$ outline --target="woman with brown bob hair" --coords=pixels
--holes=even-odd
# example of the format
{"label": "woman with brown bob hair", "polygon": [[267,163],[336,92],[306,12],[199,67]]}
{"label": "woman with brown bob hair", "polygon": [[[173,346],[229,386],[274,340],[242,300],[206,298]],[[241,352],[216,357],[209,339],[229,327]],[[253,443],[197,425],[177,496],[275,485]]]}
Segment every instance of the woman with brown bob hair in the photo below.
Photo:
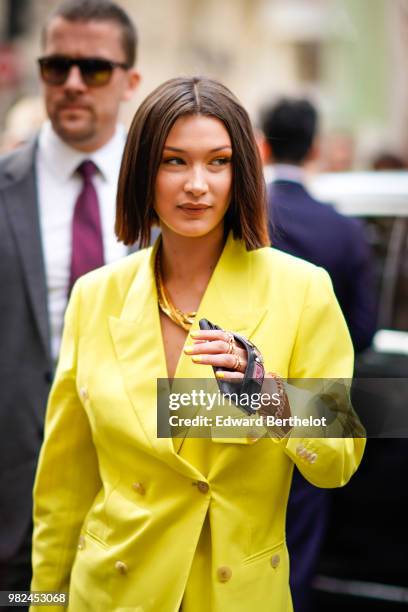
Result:
{"label": "woman with brown bob hair", "polygon": [[[351,377],[353,364],[352,344],[326,272],[268,247],[264,183],[257,148],[248,115],[232,93],[220,83],[203,77],[171,79],[156,89],[140,106],[131,125],[120,174],[116,230],[123,243],[149,245],[151,226],[157,222],[162,233],[153,246],[82,277],[75,285],[67,312],[60,360],[47,411],[45,440],[38,467],[34,496],[33,590],[69,592],[69,607],[76,612],[92,610],[160,612],[205,612],[290,611],[289,564],[285,539],[285,511],[294,464],[317,487],[343,486],[361,462],[364,439],[301,437],[290,421],[291,407],[281,378]],[[216,379],[217,398],[205,393]],[[268,417],[282,417],[279,425],[269,427]],[[235,399],[225,403],[226,392],[236,391]],[[268,402],[255,405],[269,389]],[[212,410],[222,419],[221,433]],[[226,416],[237,425],[230,432]],[[168,390],[163,409],[162,390]]]}
{"label": "woman with brown bob hair", "polygon": [[154,209],[155,182],[164,145],[171,128],[179,116],[198,115],[216,118],[223,123],[231,139],[234,155],[231,201],[224,222],[225,233],[232,229],[235,238],[243,239],[248,250],[269,246],[265,187],[261,163],[250,120],[246,112],[233,94],[219,82],[204,78],[175,78],[160,86],[142,103],[133,120],[125,149],[119,181],[117,203],[116,234],[128,246],[140,240],[143,247],[150,245],[150,226],[159,221]]}

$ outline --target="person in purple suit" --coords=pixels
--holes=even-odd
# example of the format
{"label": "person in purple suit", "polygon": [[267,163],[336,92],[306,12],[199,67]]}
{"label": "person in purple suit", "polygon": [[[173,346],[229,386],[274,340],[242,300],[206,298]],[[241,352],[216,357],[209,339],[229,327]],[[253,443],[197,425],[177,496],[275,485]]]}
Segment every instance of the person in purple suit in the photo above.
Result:
{"label": "person in purple suit", "polygon": [[[268,186],[270,219],[269,224],[271,241],[274,247],[325,268],[331,278],[336,295],[348,325],[356,353],[370,346],[376,327],[376,304],[371,253],[365,238],[362,225],[356,220],[341,215],[330,204],[319,202],[310,194],[305,186],[304,165],[315,153],[314,145],[318,119],[316,110],[308,100],[282,99],[263,113],[262,128],[265,137],[266,161],[273,164],[274,178]],[[287,513],[287,536],[291,562],[291,588],[295,612],[310,612],[312,590],[311,585],[326,528],[329,503],[329,493],[310,484],[295,469]]]}

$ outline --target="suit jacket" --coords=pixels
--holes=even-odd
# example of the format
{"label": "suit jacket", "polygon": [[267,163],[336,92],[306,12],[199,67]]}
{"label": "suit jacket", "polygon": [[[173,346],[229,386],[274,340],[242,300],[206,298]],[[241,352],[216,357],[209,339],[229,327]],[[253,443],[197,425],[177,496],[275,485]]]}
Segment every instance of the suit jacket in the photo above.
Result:
{"label": "suit jacket", "polygon": [[[33,590],[70,591],[70,609],[80,612],[87,610],[177,612],[184,596],[183,612],[247,612],[249,605],[257,610],[292,610],[288,584],[289,566],[285,540],[285,508],[294,463],[317,487],[343,486],[358,466],[364,447],[364,439],[257,439],[251,436],[240,439],[174,440],[156,437],[156,380],[167,376],[154,276],[155,249],[148,249],[83,277],[76,285],[68,308],[60,360],[48,407],[45,439],[40,458],[34,493]],[[230,236],[199,306],[196,321],[203,317],[249,337],[263,353],[267,369],[292,377],[351,376],[353,347],[326,272],[268,247],[250,252]],[[182,352],[174,378],[213,378],[212,367],[195,364]]]}
{"label": "suit jacket", "polygon": [[48,323],[46,283],[38,214],[36,177],[34,170],[35,143],[34,141],[0,159],[0,326],[1,345],[0,358],[0,445],[1,449],[0,466],[0,563],[5,562],[15,554],[30,526],[32,507],[32,487],[39,449],[42,439],[44,414],[52,376],[52,361],[50,353],[50,337]]}
{"label": "suit jacket", "polygon": [[37,139],[33,140],[0,159],[0,330],[2,346],[0,353],[0,449],[0,563],[6,562],[14,556],[29,532],[32,518],[32,490],[39,451],[42,442],[45,410],[53,374],[53,361],[51,356],[47,290],[39,218],[35,162]]}
{"label": "suit jacket", "polygon": [[335,293],[347,321],[355,349],[358,352],[369,346],[376,328],[376,301],[374,288],[372,263],[363,230],[359,222],[338,213],[332,206],[315,200],[300,183],[278,179],[269,185],[270,224],[270,232],[273,245],[286,252],[302,258],[326,269],[332,280]]}

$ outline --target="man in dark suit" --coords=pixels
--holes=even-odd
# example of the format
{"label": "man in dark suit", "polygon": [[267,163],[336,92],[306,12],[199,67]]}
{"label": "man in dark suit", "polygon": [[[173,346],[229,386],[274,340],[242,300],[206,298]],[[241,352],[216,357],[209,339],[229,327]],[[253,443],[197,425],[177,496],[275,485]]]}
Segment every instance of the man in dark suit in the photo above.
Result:
{"label": "man in dark suit", "polygon": [[0,590],[29,590],[31,576],[30,552],[31,540],[32,489],[38,455],[42,439],[44,413],[58,351],[65,307],[71,287],[80,274],[126,254],[126,249],[117,243],[113,230],[117,179],[125,138],[125,129],[117,123],[120,103],[131,98],[140,78],[135,69],[136,33],[132,22],[121,8],[107,0],[68,0],[58,6],[47,21],[43,34],[43,56],[39,63],[47,112],[49,120],[41,129],[37,138],[0,159],[0,332],[2,347],[0,362],[0,559]]}
{"label": "man in dark suit", "polygon": [[[270,213],[270,233],[273,246],[325,268],[330,275],[336,295],[348,325],[355,350],[360,351],[369,346],[375,331],[376,309],[370,253],[361,226],[357,221],[339,214],[331,205],[319,202],[310,195],[305,186],[304,164],[315,155],[314,145],[317,123],[317,112],[309,101],[284,99],[264,113],[262,127],[266,140],[265,144],[267,161],[273,164],[274,180],[268,185]],[[325,531],[328,505],[328,493],[307,483],[299,473],[295,470],[289,501],[287,517],[287,529],[288,545],[291,561],[291,585],[295,612],[305,612],[310,609],[311,583]]]}

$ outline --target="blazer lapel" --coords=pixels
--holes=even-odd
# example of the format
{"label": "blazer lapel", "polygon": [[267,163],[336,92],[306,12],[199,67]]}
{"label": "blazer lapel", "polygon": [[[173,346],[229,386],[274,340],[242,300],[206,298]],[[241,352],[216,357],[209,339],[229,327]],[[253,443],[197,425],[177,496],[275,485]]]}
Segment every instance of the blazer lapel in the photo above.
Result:
{"label": "blazer lapel", "polygon": [[[263,303],[258,296],[257,287],[253,286],[252,261],[251,253],[247,252],[243,243],[233,239],[231,232],[218,262],[198,310],[192,330],[199,329],[199,319],[205,318],[226,330],[237,332],[250,339],[262,321],[267,311],[267,304]],[[213,370],[211,366],[194,364],[189,356],[183,353],[180,358],[176,372],[176,378],[203,378],[207,379],[212,390],[217,390]],[[190,433],[188,428],[183,436],[174,440],[174,446],[178,452],[181,448],[184,438]],[[238,442],[234,438],[228,442]],[[246,439],[240,439],[239,442],[246,442]],[[200,413],[198,407],[194,414]],[[215,442],[222,439],[214,437]],[[241,411],[236,409],[241,416]]]}
{"label": "blazer lapel", "polygon": [[19,155],[11,159],[5,173],[7,182],[3,191],[3,195],[10,224],[21,260],[28,295],[32,306],[34,317],[42,343],[47,354],[50,355],[50,337],[48,317],[47,291],[39,219],[36,182],[35,175],[35,158],[36,142],[32,142],[19,152]]}
{"label": "blazer lapel", "polygon": [[154,272],[154,260],[158,245],[157,242],[153,248],[146,249],[143,260],[126,297],[120,317],[109,317],[110,331],[121,370],[128,396],[153,453],[158,455],[173,468],[189,477],[200,479],[201,473],[175,453],[171,438],[157,438],[157,379],[167,379],[167,370],[161,331]]}
{"label": "blazer lapel", "polygon": [[[154,272],[154,261],[158,245],[157,241],[154,247],[146,250],[142,261],[124,302],[120,318],[110,317],[108,323],[129,398],[153,453],[157,453],[161,459],[183,474],[200,479],[199,472],[177,454],[184,440],[184,436],[174,439],[157,437],[157,379],[167,379],[167,370],[161,331]],[[247,253],[241,242],[235,240],[230,236],[203,297],[192,330],[199,329],[199,318],[206,318],[225,329],[238,332],[250,338],[264,317],[268,306],[257,298],[256,288],[251,287],[251,254]],[[175,375],[176,379],[205,379],[215,381],[211,366],[194,364],[189,356],[181,353]]]}

